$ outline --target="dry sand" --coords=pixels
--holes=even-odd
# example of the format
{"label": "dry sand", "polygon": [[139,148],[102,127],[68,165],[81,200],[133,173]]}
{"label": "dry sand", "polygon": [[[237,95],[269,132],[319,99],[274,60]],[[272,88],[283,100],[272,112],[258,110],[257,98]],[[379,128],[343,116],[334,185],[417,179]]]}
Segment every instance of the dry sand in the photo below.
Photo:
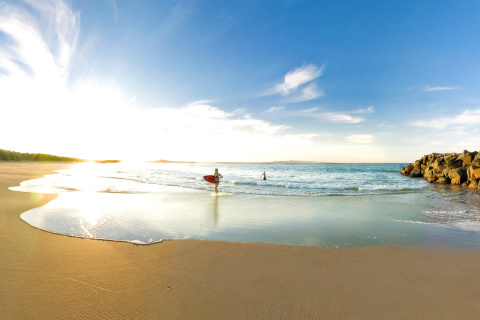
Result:
{"label": "dry sand", "polygon": [[133,244],[74,238],[47,233],[27,225],[18,217],[22,212],[51,200],[54,196],[14,192],[7,189],[25,180],[39,177],[65,165],[57,163],[6,163],[0,165],[0,319],[478,319],[480,312],[480,252],[474,251],[388,246],[367,247],[348,249],[334,249],[280,245],[188,240],[167,241],[149,246],[137,246]]}

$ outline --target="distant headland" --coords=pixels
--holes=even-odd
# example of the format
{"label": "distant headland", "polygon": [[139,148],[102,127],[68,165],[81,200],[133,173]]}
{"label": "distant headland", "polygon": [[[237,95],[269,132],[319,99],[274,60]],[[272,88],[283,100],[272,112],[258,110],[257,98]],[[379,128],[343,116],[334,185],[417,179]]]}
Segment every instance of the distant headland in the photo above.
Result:
{"label": "distant headland", "polygon": [[35,153],[23,153],[7,150],[0,149],[0,160],[3,161],[52,161],[75,162],[83,162],[87,160],[85,160],[76,158],[59,156],[49,154]]}
{"label": "distant headland", "polygon": [[401,173],[406,176],[413,177],[425,177],[429,183],[448,184],[466,186],[480,191],[480,152],[475,151],[471,152],[466,150],[461,153],[433,153],[428,155],[424,155],[421,159],[417,160],[412,164],[411,163],[402,169]]}

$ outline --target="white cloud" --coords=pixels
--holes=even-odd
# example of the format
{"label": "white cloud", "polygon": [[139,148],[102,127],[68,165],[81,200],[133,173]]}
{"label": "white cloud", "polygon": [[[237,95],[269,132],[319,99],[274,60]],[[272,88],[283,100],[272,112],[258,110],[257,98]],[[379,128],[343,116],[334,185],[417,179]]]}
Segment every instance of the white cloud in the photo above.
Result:
{"label": "white cloud", "polygon": [[321,121],[337,122],[342,123],[354,123],[352,124],[359,123],[365,121],[365,119],[363,118],[358,117],[354,117],[346,113],[334,112],[329,112],[325,113],[319,113],[318,116]]}
{"label": "white cloud", "polygon": [[324,91],[314,83],[309,83],[322,75],[325,67],[325,65],[318,67],[312,64],[308,65],[305,65],[287,73],[284,78],[283,82],[266,91],[263,95],[272,95],[279,94],[285,98],[285,102],[300,102],[312,100],[321,97],[325,95]]}
{"label": "white cloud", "polygon": [[359,123],[365,120],[363,118],[355,117],[352,116],[347,114],[337,113],[325,113],[320,115],[320,117],[324,120],[333,122],[350,123]]}
{"label": "white cloud", "polygon": [[285,107],[283,106],[279,106],[281,107],[272,107],[268,109],[265,111],[263,112],[266,113],[270,113],[277,112],[283,110],[285,110]]}
{"label": "white cloud", "polygon": [[457,88],[453,87],[431,87],[428,85],[426,85],[423,90],[425,92],[442,91],[450,90],[454,90]]}
{"label": "white cloud", "polygon": [[351,112],[354,113],[370,113],[374,112],[374,110],[373,106],[369,106],[369,107],[363,109],[359,109],[355,111]]}
{"label": "white cloud", "polygon": [[480,124],[480,107],[473,110],[468,109],[461,113],[455,116],[449,117],[440,117],[435,119],[427,120],[420,120],[411,122],[411,125],[419,127],[442,129],[449,126],[458,125],[473,125]]}
{"label": "white cloud", "polygon": [[319,109],[315,107],[310,109],[303,110],[300,112],[304,115],[315,116],[321,121],[322,121],[351,124],[356,124],[365,121],[365,118],[353,115],[358,114],[363,114],[375,112],[372,106],[362,109],[352,110],[354,111],[334,112],[315,112]]}
{"label": "white cloud", "polygon": [[318,67],[312,64],[310,65],[303,66],[287,73],[284,78],[284,82],[282,84],[278,84],[275,88],[275,92],[279,93],[283,95],[287,95],[300,86],[313,80],[321,76],[324,70],[324,66]]}
{"label": "white cloud", "polygon": [[0,77],[0,86],[2,94],[0,108],[23,108],[27,106],[37,106],[41,100],[47,109],[58,107],[62,97],[65,93],[70,63],[75,50],[77,38],[79,33],[79,15],[73,11],[61,1],[50,1],[46,2],[30,0],[26,1],[37,15],[33,15],[30,11],[17,6],[9,5],[3,5],[0,14],[0,32],[4,33],[11,41],[8,41],[0,47],[0,69],[4,70],[4,75]]}
{"label": "white cloud", "polygon": [[313,107],[313,108],[302,110],[301,111],[301,112],[306,113],[312,113],[316,111],[317,110],[319,109],[317,107]]}
{"label": "white cloud", "polygon": [[371,143],[374,141],[374,136],[372,135],[351,135],[347,137],[346,136],[346,140],[350,142],[362,144],[366,144]]}
{"label": "white cloud", "polygon": [[315,83],[312,83],[302,88],[300,93],[293,95],[285,101],[288,102],[301,102],[306,101],[313,100],[317,98],[325,96],[323,89],[319,89]]}

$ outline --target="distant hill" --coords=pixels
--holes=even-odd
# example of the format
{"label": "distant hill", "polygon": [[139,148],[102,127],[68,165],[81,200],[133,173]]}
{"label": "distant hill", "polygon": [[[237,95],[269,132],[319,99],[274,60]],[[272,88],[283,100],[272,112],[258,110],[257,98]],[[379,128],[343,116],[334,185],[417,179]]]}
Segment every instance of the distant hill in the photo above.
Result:
{"label": "distant hill", "polygon": [[92,162],[97,163],[119,163],[123,161],[119,160],[95,160]]}
{"label": "distant hill", "polygon": [[58,161],[81,162],[85,160],[75,158],[58,156],[54,155],[37,153],[23,153],[7,150],[0,149],[0,161],[54,161]]}
{"label": "distant hill", "polygon": [[179,161],[173,161],[167,160],[161,159],[163,160],[147,161],[145,162],[152,163],[195,163],[195,162]]}

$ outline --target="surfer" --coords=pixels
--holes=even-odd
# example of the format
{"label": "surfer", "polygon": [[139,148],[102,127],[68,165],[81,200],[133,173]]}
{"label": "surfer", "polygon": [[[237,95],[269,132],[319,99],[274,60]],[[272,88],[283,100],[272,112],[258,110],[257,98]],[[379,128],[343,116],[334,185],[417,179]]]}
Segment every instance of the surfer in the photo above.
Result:
{"label": "surfer", "polygon": [[218,194],[218,187],[220,179],[220,178],[224,178],[223,177],[218,171],[218,169],[215,169],[214,177],[215,190],[216,194]]}
{"label": "surfer", "polygon": [[266,175],[265,170],[261,176],[261,180],[266,180]]}

